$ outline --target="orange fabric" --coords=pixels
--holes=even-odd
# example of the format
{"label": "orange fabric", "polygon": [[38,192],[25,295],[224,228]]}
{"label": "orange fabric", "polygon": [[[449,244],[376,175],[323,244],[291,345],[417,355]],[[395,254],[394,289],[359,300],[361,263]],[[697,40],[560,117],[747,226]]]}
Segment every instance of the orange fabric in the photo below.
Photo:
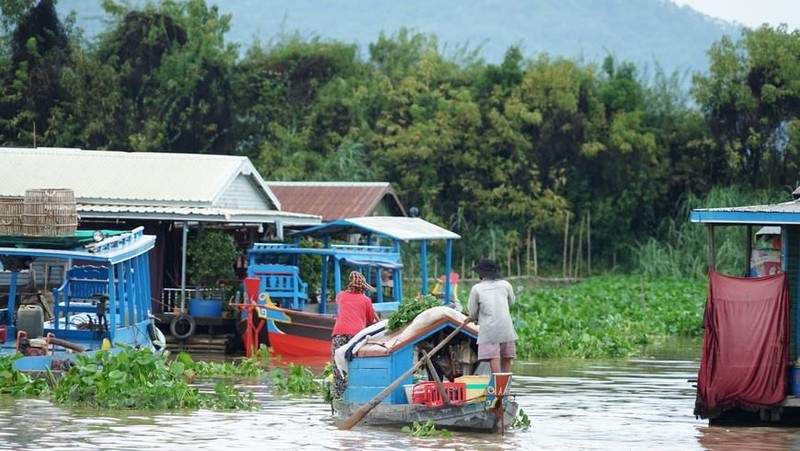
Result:
{"label": "orange fabric", "polygon": [[738,278],[711,272],[709,276],[709,284],[704,323],[703,353],[698,376],[698,396],[694,414],[704,418],[713,418],[726,409],[735,407],[747,409],[775,406],[787,397],[788,371],[790,297],[785,273],[759,278]]}

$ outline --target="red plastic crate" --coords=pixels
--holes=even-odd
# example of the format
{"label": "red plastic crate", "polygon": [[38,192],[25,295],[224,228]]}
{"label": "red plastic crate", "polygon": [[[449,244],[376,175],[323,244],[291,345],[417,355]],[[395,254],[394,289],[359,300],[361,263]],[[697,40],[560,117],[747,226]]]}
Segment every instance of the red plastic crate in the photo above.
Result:
{"label": "red plastic crate", "polygon": [[424,404],[430,407],[442,405],[443,401],[436,388],[435,382],[419,382],[414,385],[412,392],[412,403],[417,404]]}
{"label": "red plastic crate", "polygon": [[449,382],[443,383],[446,395],[450,398],[451,403],[456,404],[460,404],[466,402],[466,384],[457,382]]}
{"label": "red plastic crate", "polygon": [[[443,401],[436,386],[435,382],[429,381],[416,383],[412,390],[412,403],[417,404],[423,404],[430,407],[439,406],[443,405]],[[462,383],[451,383],[447,382],[443,384],[445,392],[450,399],[451,403],[458,404],[465,402],[466,398],[466,384]]]}

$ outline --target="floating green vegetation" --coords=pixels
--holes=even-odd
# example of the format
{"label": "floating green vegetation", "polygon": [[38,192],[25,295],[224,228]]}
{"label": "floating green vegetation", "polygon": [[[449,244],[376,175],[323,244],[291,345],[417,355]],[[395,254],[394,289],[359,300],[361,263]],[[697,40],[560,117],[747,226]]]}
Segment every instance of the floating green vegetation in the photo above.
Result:
{"label": "floating green vegetation", "polygon": [[443,304],[434,296],[429,294],[427,295],[421,295],[411,298],[404,299],[399,305],[398,309],[391,313],[387,321],[386,331],[391,332],[399,329],[413,321],[421,312],[433,307],[441,306]]}
{"label": "floating green vegetation", "polygon": [[531,426],[531,422],[528,416],[523,409],[519,409],[519,410],[513,424],[512,423],[512,428],[522,430],[528,430]]}
{"label": "floating green vegetation", "polygon": [[400,430],[403,432],[410,433],[415,437],[435,437],[440,436],[444,438],[451,438],[452,434],[446,429],[437,430],[433,421],[429,419],[426,423],[415,422],[410,426],[405,426]]}
{"label": "floating green vegetation", "polygon": [[519,337],[517,344],[518,358],[524,359],[545,357],[602,358],[628,357],[641,354],[644,348],[660,338],[670,336],[700,336],[702,332],[702,318],[707,282],[694,279],[676,279],[636,276],[599,276],[562,288],[545,288],[519,296],[512,312]]}
{"label": "floating green vegetation", "polygon": [[240,359],[236,361],[218,362],[194,361],[188,353],[184,352],[180,352],[176,360],[180,362],[184,365],[187,377],[191,380],[195,377],[256,377],[264,375],[265,371],[259,366],[258,361],[251,359]]}
{"label": "floating green vegetation", "polygon": [[48,393],[49,386],[45,380],[33,378],[27,374],[14,369],[13,364],[16,360],[22,357],[22,353],[13,355],[0,357],[0,393],[7,394],[18,397],[38,397]]}
{"label": "floating green vegetation", "polygon": [[78,355],[75,363],[61,378],[54,389],[54,401],[63,404],[74,404],[105,408],[158,409],[187,409],[200,408],[223,409],[248,409],[256,407],[252,392],[241,392],[220,382],[216,383],[214,393],[204,393],[188,384],[186,365],[180,360],[169,363],[167,353],[156,355],[149,349],[135,349],[124,347],[111,352],[103,350],[91,355]]}
{"label": "floating green vegetation", "polygon": [[321,393],[323,384],[316,379],[314,374],[311,369],[302,365],[296,365],[290,362],[285,370],[281,368],[274,368],[272,371],[272,381],[274,388],[274,393],[278,395],[286,394],[299,395],[311,395]]}

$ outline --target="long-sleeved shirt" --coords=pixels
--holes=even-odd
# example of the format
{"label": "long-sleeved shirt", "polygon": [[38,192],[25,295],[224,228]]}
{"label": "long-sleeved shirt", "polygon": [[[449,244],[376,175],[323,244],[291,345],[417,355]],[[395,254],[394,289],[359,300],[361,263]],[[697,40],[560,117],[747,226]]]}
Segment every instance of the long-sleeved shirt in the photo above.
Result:
{"label": "long-sleeved shirt", "polygon": [[485,279],[471,288],[468,302],[469,314],[473,317],[480,327],[478,344],[494,344],[518,340],[518,337],[514,329],[510,312],[510,308],[515,301],[515,294],[513,288],[507,280],[497,280]]}

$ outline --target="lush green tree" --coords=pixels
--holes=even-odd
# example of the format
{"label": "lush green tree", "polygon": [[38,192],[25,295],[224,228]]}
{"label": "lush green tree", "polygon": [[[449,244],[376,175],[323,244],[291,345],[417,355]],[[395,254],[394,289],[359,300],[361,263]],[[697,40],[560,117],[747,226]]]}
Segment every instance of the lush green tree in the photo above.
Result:
{"label": "lush green tree", "polygon": [[[111,28],[99,38],[96,51],[76,75],[73,81],[76,90],[83,95],[93,93],[95,84],[113,83],[113,87],[104,87],[107,104],[93,115],[90,104],[77,105],[64,114],[90,118],[91,123],[105,125],[105,136],[94,134],[83,136],[92,147],[126,150],[231,154],[235,148],[230,132],[232,120],[230,74],[238,54],[236,46],[224,44],[224,34],[229,30],[230,16],[220,16],[216,6],[208,7],[203,0],[190,0],[182,2],[164,1],[155,5],[149,2],[139,9],[105,0],[102,5],[112,16]],[[108,113],[111,108],[110,119],[99,117]]]}
{"label": "lush green tree", "polygon": [[306,42],[296,35],[265,46],[258,44],[249,49],[243,61],[237,65],[233,91],[236,97],[236,133],[239,137],[238,152],[255,159],[262,172],[274,179],[304,180],[318,171],[342,144],[351,127],[353,102],[350,98],[357,86],[352,79],[359,70],[355,46],[336,43],[326,43],[316,39]]}
{"label": "lush green tree", "polygon": [[708,52],[711,63],[709,75],[697,75],[694,80],[693,94],[707,119],[712,136],[728,157],[728,165],[732,168],[731,179],[745,180],[753,187],[780,187],[797,183],[798,153],[792,139],[800,109],[800,66],[796,55],[800,52],[800,31],[788,32],[785,26],[775,28],[764,26],[756,30],[745,29],[739,41],[726,37],[715,43]]}
{"label": "lush green tree", "polygon": [[26,11],[27,2],[11,2],[4,4],[4,8],[10,8],[12,13],[18,14],[19,19],[9,41],[10,49],[10,59],[0,63],[0,119],[0,138],[7,144],[24,146],[41,145],[43,141],[36,142],[36,136],[46,133],[52,110],[61,102],[69,99],[61,83],[61,72],[70,65],[70,47],[68,38],[64,28],[57,15],[53,0],[43,0]]}

